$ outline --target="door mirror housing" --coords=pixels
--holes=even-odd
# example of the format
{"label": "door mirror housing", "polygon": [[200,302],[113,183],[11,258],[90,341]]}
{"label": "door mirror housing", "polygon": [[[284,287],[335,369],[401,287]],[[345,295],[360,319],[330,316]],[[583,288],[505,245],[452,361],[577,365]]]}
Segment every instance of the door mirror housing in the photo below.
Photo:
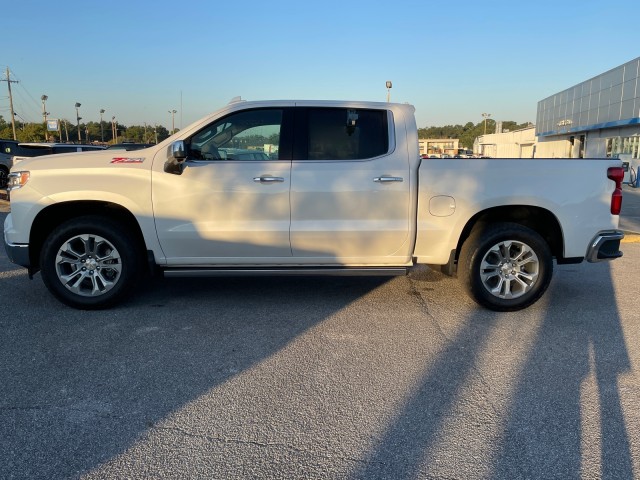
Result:
{"label": "door mirror housing", "polygon": [[176,161],[181,162],[186,159],[186,150],[185,145],[183,140],[177,140],[171,144],[171,150],[172,156]]}
{"label": "door mirror housing", "polygon": [[177,140],[170,145],[168,149],[167,161],[165,163],[164,168],[164,172],[178,175],[182,174],[184,167],[184,162],[186,159],[186,148],[183,140]]}

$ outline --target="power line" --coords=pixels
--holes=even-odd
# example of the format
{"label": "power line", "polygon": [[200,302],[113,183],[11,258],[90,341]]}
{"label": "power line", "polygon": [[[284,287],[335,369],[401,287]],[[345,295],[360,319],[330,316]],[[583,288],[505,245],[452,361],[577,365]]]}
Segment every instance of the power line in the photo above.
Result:
{"label": "power line", "polygon": [[[12,72],[13,77],[19,82],[19,86],[20,88],[16,90],[17,95],[22,99],[24,103],[20,105],[23,111],[29,110],[29,115],[27,115],[29,122],[32,122],[32,116],[30,115],[34,115],[37,119],[40,115],[40,104],[27,89],[25,86],[25,82],[14,72]],[[27,98],[22,93],[26,94]]]}
{"label": "power line", "polygon": [[24,85],[25,85],[24,81],[13,72],[12,73],[14,78],[19,82],[21,87],[31,99],[36,109],[36,111],[39,111],[40,106],[39,101],[34,98],[26,88]]}
{"label": "power line", "polygon": [[[31,105],[25,97],[20,89],[16,90],[17,95],[22,102],[18,101],[17,104],[22,111],[29,113],[24,113],[28,119],[29,123],[34,123],[32,117],[34,110]],[[40,112],[36,109],[35,117],[37,118],[40,116]]]}

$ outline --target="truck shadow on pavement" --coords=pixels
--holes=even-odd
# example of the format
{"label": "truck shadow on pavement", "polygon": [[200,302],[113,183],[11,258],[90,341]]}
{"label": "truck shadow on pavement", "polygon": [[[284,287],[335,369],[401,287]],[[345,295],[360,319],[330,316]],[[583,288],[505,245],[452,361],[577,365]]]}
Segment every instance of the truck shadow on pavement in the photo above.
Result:
{"label": "truck shadow on pavement", "polygon": [[[634,478],[632,455],[620,394],[619,376],[631,369],[608,264],[558,267],[551,287],[543,300],[528,310],[511,314],[497,314],[475,309],[465,320],[462,327],[423,376],[419,385],[351,478],[363,479],[392,478]],[[577,299],[580,310],[569,316],[564,309],[569,298]],[[598,288],[588,277],[604,279],[605,289]],[[526,332],[530,326],[520,322],[536,323],[531,311],[536,312],[538,326]],[[484,366],[486,355],[493,356],[493,368]],[[482,412],[479,416],[470,416],[469,411]],[[427,296],[427,305],[438,300]],[[509,350],[519,351],[513,357]]]}
{"label": "truck shadow on pavement", "polygon": [[[5,452],[0,461],[0,471],[17,478],[66,478],[86,474],[131,448],[149,430],[208,391],[249,370],[340,309],[385,283],[388,278],[340,279],[248,278],[159,280],[121,307],[103,311],[78,311],[63,306],[49,295],[39,277],[29,282],[24,269],[15,269],[1,252],[0,257],[0,297],[8,313],[0,318],[0,451]],[[228,414],[234,407],[227,404],[223,411],[210,411],[211,418]]]}

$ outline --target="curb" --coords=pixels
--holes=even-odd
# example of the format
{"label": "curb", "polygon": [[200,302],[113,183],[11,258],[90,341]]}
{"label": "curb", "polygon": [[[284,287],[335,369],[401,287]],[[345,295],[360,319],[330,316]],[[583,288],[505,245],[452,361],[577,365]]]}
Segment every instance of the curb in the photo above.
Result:
{"label": "curb", "polygon": [[621,243],[640,243],[640,233],[634,232],[624,231],[625,236],[621,241]]}

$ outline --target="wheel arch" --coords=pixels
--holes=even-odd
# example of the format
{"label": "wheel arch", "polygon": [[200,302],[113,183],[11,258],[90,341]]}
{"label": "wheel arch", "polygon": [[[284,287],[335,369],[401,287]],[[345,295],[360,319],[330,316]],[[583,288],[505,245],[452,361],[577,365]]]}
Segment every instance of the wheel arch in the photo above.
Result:
{"label": "wheel arch", "polygon": [[97,216],[106,218],[124,225],[131,234],[131,239],[144,255],[146,251],[146,246],[142,230],[135,216],[129,210],[118,204],[102,201],[71,201],[52,204],[38,213],[34,220],[31,228],[29,241],[30,249],[30,262],[34,271],[39,270],[40,252],[47,236],[58,226],[71,219],[86,216]]}
{"label": "wheel arch", "polygon": [[490,208],[477,213],[466,223],[458,240],[455,256],[457,261],[463,244],[475,229],[480,228],[484,225],[506,222],[515,223],[529,228],[537,232],[548,244],[552,254],[560,264],[564,261],[564,238],[560,222],[554,214],[545,208],[527,205],[509,205]]}

